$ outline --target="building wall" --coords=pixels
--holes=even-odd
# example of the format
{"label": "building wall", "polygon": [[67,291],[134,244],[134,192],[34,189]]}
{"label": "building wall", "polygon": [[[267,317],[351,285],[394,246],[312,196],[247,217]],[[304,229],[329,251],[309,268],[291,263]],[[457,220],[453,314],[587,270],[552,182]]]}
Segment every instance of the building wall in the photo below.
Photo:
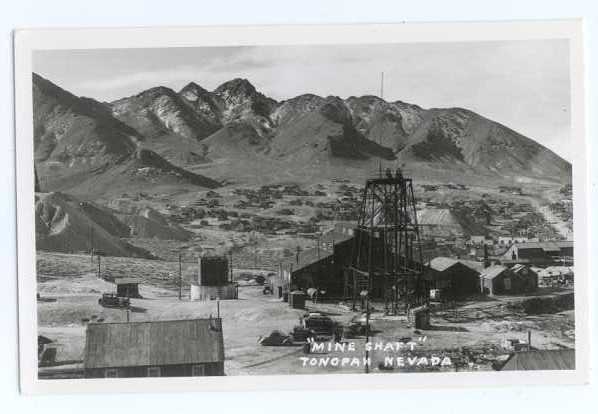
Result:
{"label": "building wall", "polygon": [[315,288],[329,292],[330,288],[334,289],[335,282],[334,278],[335,268],[333,264],[333,256],[329,256],[317,262],[305,266],[299,269],[293,270],[291,277],[291,291],[296,290],[301,290],[306,291],[310,288]]}
{"label": "building wall", "polygon": [[228,299],[238,299],[238,290],[236,285],[231,284],[219,286],[204,286],[195,284],[191,284],[190,293],[190,299],[194,301],[205,301],[217,299],[225,300]]}
{"label": "building wall", "polygon": [[351,264],[353,244],[353,238],[334,244],[334,251],[331,256],[327,256],[320,260],[292,271],[290,286],[290,290],[301,290],[306,291],[310,288],[314,288],[327,291],[325,297],[342,297],[344,286],[344,269]]}
{"label": "building wall", "polygon": [[136,298],[140,298],[141,296],[139,292],[138,285],[139,284],[118,284],[117,287],[117,296],[122,297]]}
{"label": "building wall", "polygon": [[438,289],[442,290],[442,296],[450,298],[458,298],[480,293],[480,287],[479,272],[472,269],[459,263],[457,263],[442,271],[437,271],[433,269],[428,269],[426,279],[430,280],[430,289]]}
{"label": "building wall", "polygon": [[526,276],[507,270],[491,280],[491,285],[492,287],[491,294],[515,294],[531,292],[537,289],[538,283],[537,275],[532,272]]}
{"label": "building wall", "polygon": [[[188,364],[159,366],[161,377],[188,377],[193,376],[199,372],[197,368],[194,369],[193,366],[202,367],[199,371],[203,371],[203,376],[224,376],[224,362],[212,362],[214,363]],[[117,367],[85,369],[85,378],[98,378],[115,377],[120,378],[143,377],[148,377],[149,366],[136,366],[132,367]]]}

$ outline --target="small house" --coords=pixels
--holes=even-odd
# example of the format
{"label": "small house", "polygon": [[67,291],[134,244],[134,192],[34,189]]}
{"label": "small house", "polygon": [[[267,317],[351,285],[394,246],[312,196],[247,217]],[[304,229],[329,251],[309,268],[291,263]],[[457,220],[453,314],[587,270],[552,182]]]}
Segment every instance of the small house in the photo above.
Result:
{"label": "small house", "polygon": [[462,297],[478,293],[480,290],[479,279],[481,263],[445,257],[436,257],[429,262],[424,274],[424,279],[430,282],[430,289],[442,292],[440,296],[454,298]]}
{"label": "small house", "polygon": [[529,292],[536,290],[538,282],[537,275],[526,266],[514,270],[501,265],[493,265],[483,270],[480,276],[480,284],[483,292],[491,296],[498,294],[517,294]]}
{"label": "small house", "polygon": [[221,319],[217,318],[164,321],[115,323],[91,323],[87,325],[84,359],[84,372],[86,378],[149,377],[214,376],[224,375],[224,348]]}

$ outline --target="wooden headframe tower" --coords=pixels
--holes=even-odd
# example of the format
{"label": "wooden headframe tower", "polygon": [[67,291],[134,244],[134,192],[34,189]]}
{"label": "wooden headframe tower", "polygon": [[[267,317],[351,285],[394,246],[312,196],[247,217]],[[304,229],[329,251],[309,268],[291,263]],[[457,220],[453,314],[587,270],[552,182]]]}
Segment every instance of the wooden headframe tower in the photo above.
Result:
{"label": "wooden headframe tower", "polygon": [[361,208],[357,226],[354,232],[354,242],[351,266],[345,280],[345,295],[351,296],[354,308],[357,300],[366,295],[372,299],[384,299],[386,311],[397,314],[399,303],[409,306],[414,306],[424,303],[427,299],[427,290],[422,279],[423,267],[423,260],[412,179],[404,176],[400,169],[394,173],[388,169],[384,173],[380,172],[379,177],[367,179],[362,198]]}

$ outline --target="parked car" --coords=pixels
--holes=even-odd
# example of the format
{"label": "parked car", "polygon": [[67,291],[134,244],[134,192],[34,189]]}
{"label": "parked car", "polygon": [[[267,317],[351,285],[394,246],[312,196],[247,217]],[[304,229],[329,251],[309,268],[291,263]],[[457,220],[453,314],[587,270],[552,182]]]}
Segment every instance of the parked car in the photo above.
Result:
{"label": "parked car", "polygon": [[120,297],[113,293],[104,293],[98,301],[99,304],[104,307],[115,308],[127,308],[130,306],[130,302],[129,298],[125,297]]}

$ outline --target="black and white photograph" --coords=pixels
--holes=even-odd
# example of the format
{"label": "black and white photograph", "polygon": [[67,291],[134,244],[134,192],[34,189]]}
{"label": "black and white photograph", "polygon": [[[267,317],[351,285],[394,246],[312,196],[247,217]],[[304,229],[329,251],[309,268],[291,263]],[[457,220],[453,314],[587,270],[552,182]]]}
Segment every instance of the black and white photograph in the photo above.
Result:
{"label": "black and white photograph", "polygon": [[586,308],[587,251],[583,244],[586,223],[583,113],[578,82],[579,44],[574,25],[556,35],[490,36],[452,38],[432,25],[417,30],[427,38],[383,36],[383,26],[369,40],[367,26],[355,29],[357,41],[339,41],[339,29],[316,41],[270,38],[269,42],[253,41],[251,33],[241,41],[166,42],[168,29],[154,29],[155,43],[120,47],[108,36],[103,46],[80,47],[76,32],[38,48],[31,40],[18,92],[23,94],[18,162],[21,216],[19,254],[29,254],[19,272],[21,312],[30,331],[20,344],[38,354],[21,353],[33,369],[34,383],[89,383],[93,379],[192,378],[200,382],[216,377],[305,376],[339,378],[346,374],[405,381],[457,373],[483,375],[491,379],[531,373],[584,373]]}

